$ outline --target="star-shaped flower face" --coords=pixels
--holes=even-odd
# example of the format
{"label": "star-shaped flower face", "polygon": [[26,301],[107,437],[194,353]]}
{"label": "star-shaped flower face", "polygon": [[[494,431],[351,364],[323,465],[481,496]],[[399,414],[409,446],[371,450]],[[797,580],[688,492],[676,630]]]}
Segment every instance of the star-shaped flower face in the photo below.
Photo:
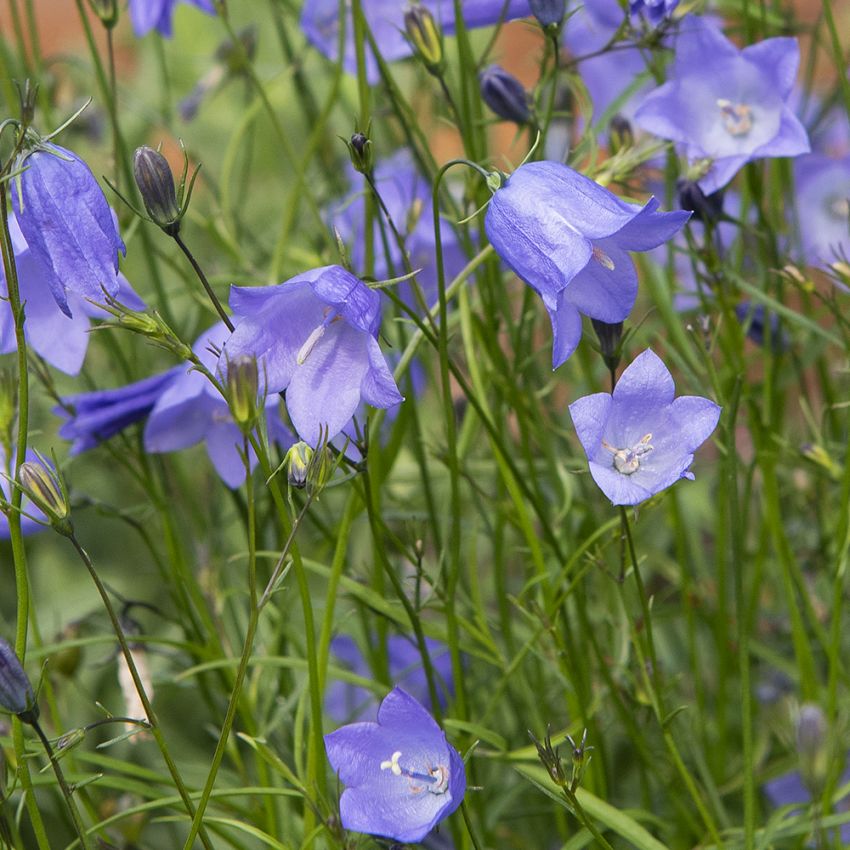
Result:
{"label": "star-shaped flower face", "polygon": [[380,295],[340,266],[327,266],[304,273],[280,285],[267,287],[233,287],[230,300],[236,321],[236,329],[226,342],[219,369],[225,373],[227,362],[245,353],[257,357],[260,375],[265,377],[267,394],[286,391],[286,406],[293,424],[303,440],[315,447],[325,435],[329,440],[340,432],[353,415],[361,399],[374,407],[389,408],[403,400],[378,345],[377,334],[380,321]]}
{"label": "star-shaped flower face", "polygon": [[340,799],[340,813],[343,826],[349,830],[381,836],[403,842],[420,842],[439,821],[451,814],[461,803],[466,787],[464,764],[458,752],[446,741],[445,734],[421,705],[401,688],[397,687],[382,701],[376,722],[353,723],[325,736],[325,744],[330,763],[346,788]]}
{"label": "star-shaped flower face", "polygon": [[560,366],[575,349],[581,337],[581,314],[611,324],[624,321],[634,304],[639,280],[628,252],[653,249],[674,235],[690,217],[689,211],[657,212],[658,202],[653,198],[644,206],[626,203],[592,180],[562,164],[553,162],[533,162],[519,167],[492,196],[484,223],[487,235],[501,259],[543,298],[554,331],[553,368]]}
{"label": "star-shaped flower face", "polygon": [[739,51],[710,21],[690,16],[683,20],[669,81],[648,95],[635,114],[635,122],[647,131],[682,144],[689,160],[710,159],[713,165],[698,182],[704,193],[711,193],[728,183],[745,163],[758,158],[793,156],[809,151],[807,133],[788,105],[799,63],[799,46],[794,38],[771,38]]}
{"label": "star-shaped flower face", "polygon": [[597,484],[615,505],[634,505],[647,499],[684,477],[693,478],[689,470],[694,451],[707,439],[716,426],[720,412],[718,405],[708,399],[692,396],[674,397],[675,389],[671,375],[660,359],[650,350],[646,350],[623,372],[612,394],[600,393],[584,397],[570,405],[569,410],[580,441],[588,458],[591,474]]}

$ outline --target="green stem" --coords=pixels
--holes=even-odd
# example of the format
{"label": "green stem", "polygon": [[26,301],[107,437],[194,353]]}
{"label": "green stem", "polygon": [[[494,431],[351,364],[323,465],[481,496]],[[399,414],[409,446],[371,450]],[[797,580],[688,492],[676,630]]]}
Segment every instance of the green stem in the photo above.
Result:
{"label": "green stem", "polygon": [[205,274],[190,250],[185,244],[179,234],[175,232],[173,239],[187,258],[200,281],[213,306],[223,322],[231,333],[236,329],[232,322],[212,288]]}

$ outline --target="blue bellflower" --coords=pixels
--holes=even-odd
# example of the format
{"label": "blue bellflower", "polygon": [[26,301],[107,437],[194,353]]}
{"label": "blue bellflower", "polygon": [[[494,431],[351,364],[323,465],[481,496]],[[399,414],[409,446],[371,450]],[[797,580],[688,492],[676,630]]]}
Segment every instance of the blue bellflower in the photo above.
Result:
{"label": "blue bellflower", "polygon": [[126,249],[117,229],[114,216],[101,189],[88,166],[73,153],[56,145],[44,145],[24,155],[19,165],[25,169],[20,176],[20,191],[14,185],[11,192],[13,209],[22,235],[33,257],[41,264],[47,285],[60,309],[68,316],[73,315],[67,299],[70,292],[97,301],[103,301],[104,291],[114,297],[118,292],[118,252],[126,254]]}
{"label": "blue bellflower", "polygon": [[633,21],[645,20],[651,27],[656,27],[671,16],[673,12],[679,4],[679,0],[629,0],[629,9],[630,15]]}
{"label": "blue bellflower", "polygon": [[588,458],[591,476],[614,505],[635,505],[670,486],[681,478],[694,479],[689,471],[694,452],[710,435],[716,426],[721,408],[712,401],[698,396],[684,396],[674,399],[675,388],[672,377],[663,362],[648,348],[625,369],[611,394],[599,393],[581,398],[568,407],[580,441]]}
{"label": "blue bellflower", "polygon": [[346,788],[340,798],[340,813],[343,826],[349,830],[380,836],[402,842],[418,842],[425,838],[437,823],[456,810],[462,801],[466,787],[464,764],[459,754],[447,741],[444,733],[426,710],[400,687],[396,687],[384,699],[378,712],[377,722],[360,722],[345,726],[324,737],[328,760]]}
{"label": "blue bellflower", "polygon": [[850,156],[836,159],[815,154],[802,157],[795,161],[795,193],[796,219],[799,223],[804,260],[811,265],[821,265],[835,261],[839,258],[850,259]]}
{"label": "blue bellflower", "polygon": [[224,372],[227,360],[234,360],[241,354],[255,355],[261,375],[265,376],[268,394],[286,391],[286,406],[291,420],[301,439],[315,447],[325,435],[329,441],[339,433],[352,417],[361,401],[378,408],[389,408],[403,401],[377,341],[381,305],[379,293],[371,289],[340,266],[326,266],[306,272],[276,286],[231,288],[230,305],[235,315],[236,329],[226,342],[220,363]]}
{"label": "blue bellflower", "polygon": [[[171,37],[173,30],[172,20],[175,7],[181,0],[129,0],[129,12],[135,34],[140,38],[155,28],[163,37]],[[215,8],[212,0],[185,0],[199,9],[210,14],[215,14]]]}
{"label": "blue bellflower", "polygon": [[[389,677],[403,687],[405,691],[430,711],[431,705],[429,690],[418,646],[411,638],[401,635],[392,635],[387,640],[387,654]],[[377,713],[377,702],[369,690],[349,682],[335,681],[328,687],[325,697],[325,707],[330,717],[339,722],[355,720],[374,720]],[[425,642],[436,677],[437,694],[441,707],[445,707],[448,697],[454,693],[452,674],[451,657],[447,646],[439,641],[426,637]],[[339,665],[364,678],[372,678],[369,664],[355,641],[350,636],[340,635],[331,640],[330,649]]]}
{"label": "blue bellflower", "polygon": [[[76,375],[82,367],[90,338],[90,318],[109,318],[107,313],[70,289],[65,293],[67,306],[71,314],[65,313],[54,298],[51,282],[56,279],[53,273],[29,247],[20,230],[15,216],[11,215],[8,219],[21,299],[26,304],[24,332],[28,345],[48,363],[67,374]],[[12,312],[4,272],[0,266],[0,355],[15,351],[17,345]],[[132,309],[143,310],[145,306],[122,273],[116,275],[117,291],[115,298]],[[102,291],[96,300],[103,301]]]}
{"label": "blue bellflower", "polygon": [[[363,12],[384,60],[390,62],[411,56],[414,51],[404,35],[404,15],[406,4],[397,0],[364,0]],[[304,4],[301,20],[301,26],[308,41],[325,56],[335,62],[338,57],[339,15],[340,3],[336,0],[312,0]],[[530,16],[529,0],[508,0],[506,9],[504,0],[464,0],[463,7],[464,24],[470,29],[492,25],[504,20]],[[432,13],[446,35],[454,34],[455,26],[453,3],[436,0],[424,0],[421,4]],[[352,20],[349,14],[345,23],[346,38],[343,59],[344,70],[356,75],[357,65]],[[367,77],[370,84],[376,84],[380,78],[377,62],[367,46],[366,57]]]}
{"label": "blue bellflower", "polygon": [[710,169],[697,181],[707,195],[726,185],[745,163],[764,157],[792,157],[810,151],[806,130],[788,105],[796,77],[799,61],[799,46],[795,38],[772,38],[738,50],[710,20],[688,16],[683,21],[676,45],[675,58],[668,82],[650,93],[635,113],[635,121],[643,129],[681,144],[689,161],[710,160]]}
{"label": "blue bellflower", "polygon": [[643,206],[624,202],[592,180],[557,162],[532,162],[519,167],[493,195],[486,214],[485,227],[489,240],[504,263],[541,296],[551,319],[554,337],[553,368],[557,368],[573,353],[582,335],[581,314],[611,324],[622,322],[630,312],[637,296],[638,278],[628,251],[648,251],[669,239],[688,221],[690,211],[658,212],[658,203],[653,197]]}

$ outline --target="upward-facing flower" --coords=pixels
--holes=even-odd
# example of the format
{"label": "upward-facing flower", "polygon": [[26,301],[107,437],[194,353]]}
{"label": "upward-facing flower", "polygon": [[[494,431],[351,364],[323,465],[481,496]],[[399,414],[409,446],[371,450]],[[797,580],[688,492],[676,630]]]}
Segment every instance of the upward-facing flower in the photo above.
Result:
{"label": "upward-facing flower", "polygon": [[715,429],[721,409],[713,401],[697,396],[674,397],[675,388],[672,378],[664,363],[648,348],[625,369],[611,394],[599,393],[581,398],[568,407],[578,436],[588,458],[591,474],[597,484],[616,506],[638,504],[683,478],[694,478],[689,471],[694,452]]}
{"label": "upward-facing flower", "polygon": [[689,160],[709,159],[712,165],[698,183],[705,193],[710,193],[727,184],[745,163],[764,157],[789,157],[808,152],[810,148],[805,129],[788,105],[799,65],[799,47],[795,38],[772,38],[739,50],[709,20],[689,16],[683,20],[676,46],[675,58],[669,81],[649,94],[635,114],[635,121],[643,128],[661,137],[681,143]]}
{"label": "upward-facing flower", "polygon": [[[181,0],[129,0],[129,11],[135,34],[140,37],[155,29],[163,36],[168,37],[172,36],[172,19],[175,7]],[[201,10],[211,14],[215,14],[215,8],[212,0],[185,0]]]}
{"label": "upward-facing flower", "polygon": [[345,726],[325,736],[325,745],[330,763],[346,788],[340,799],[340,813],[343,826],[350,830],[381,836],[403,842],[420,842],[439,821],[451,814],[462,802],[466,786],[464,764],[459,754],[447,741],[444,733],[424,708],[401,688],[397,687],[382,701],[376,722],[362,722]]}
{"label": "upward-facing flower", "polygon": [[375,407],[388,408],[403,401],[377,341],[380,318],[380,295],[340,266],[327,266],[303,273],[275,287],[232,287],[230,305],[235,315],[236,328],[225,344],[219,369],[226,372],[226,363],[242,354],[255,355],[269,395],[286,390],[286,406],[293,424],[304,441],[315,447],[323,438],[331,439],[340,432],[353,415],[361,400]]}
{"label": "upward-facing flower", "polygon": [[624,202],[603,187],[565,165],[553,162],[532,162],[519,167],[492,196],[485,219],[485,230],[497,253],[507,265],[542,297],[554,330],[553,369],[559,366],[573,353],[581,337],[581,314],[611,324],[625,320],[634,304],[639,281],[628,251],[646,251],[663,243],[681,228],[691,214],[687,211],[658,212],[658,202],[653,198],[644,206]]}
{"label": "upward-facing flower", "polygon": [[72,315],[68,300],[68,292],[99,301],[103,300],[104,290],[114,297],[118,291],[118,252],[127,253],[117,229],[113,214],[101,189],[88,166],[71,152],[56,145],[43,144],[22,156],[18,166],[25,168],[20,177],[20,191],[14,185],[11,193],[14,212],[23,237],[34,257],[42,264],[51,293],[62,311],[68,316]]}

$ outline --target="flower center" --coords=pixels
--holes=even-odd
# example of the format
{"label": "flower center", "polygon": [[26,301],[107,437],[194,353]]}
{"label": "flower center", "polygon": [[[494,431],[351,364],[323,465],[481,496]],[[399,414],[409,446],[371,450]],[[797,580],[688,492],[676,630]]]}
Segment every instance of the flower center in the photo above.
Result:
{"label": "flower center", "polygon": [[752,107],[743,103],[736,103],[723,98],[718,98],[716,103],[720,111],[724,127],[729,134],[736,137],[747,135],[753,127],[754,120]]}
{"label": "flower center", "polygon": [[419,793],[425,790],[434,794],[444,794],[448,788],[448,768],[442,765],[427,768],[427,773],[411,770],[400,765],[399,760],[402,755],[402,751],[395,751],[389,760],[381,761],[380,770],[389,770],[396,776],[406,776],[410,781],[411,793]]}
{"label": "flower center", "polygon": [[314,328],[305,341],[299,350],[296,359],[297,365],[303,365],[317,344],[324,334],[327,327],[334,322],[340,320],[341,316],[337,315],[331,307],[326,307],[324,314],[324,318],[321,324]]}
{"label": "flower center", "polygon": [[651,452],[655,448],[649,443],[652,438],[652,433],[648,433],[632,446],[625,448],[617,448],[602,440],[602,446],[613,455],[613,467],[619,472],[625,475],[631,475],[640,468],[640,458]]}
{"label": "flower center", "polygon": [[850,201],[847,197],[833,196],[828,200],[827,205],[830,214],[836,219],[844,221],[850,216]]}

